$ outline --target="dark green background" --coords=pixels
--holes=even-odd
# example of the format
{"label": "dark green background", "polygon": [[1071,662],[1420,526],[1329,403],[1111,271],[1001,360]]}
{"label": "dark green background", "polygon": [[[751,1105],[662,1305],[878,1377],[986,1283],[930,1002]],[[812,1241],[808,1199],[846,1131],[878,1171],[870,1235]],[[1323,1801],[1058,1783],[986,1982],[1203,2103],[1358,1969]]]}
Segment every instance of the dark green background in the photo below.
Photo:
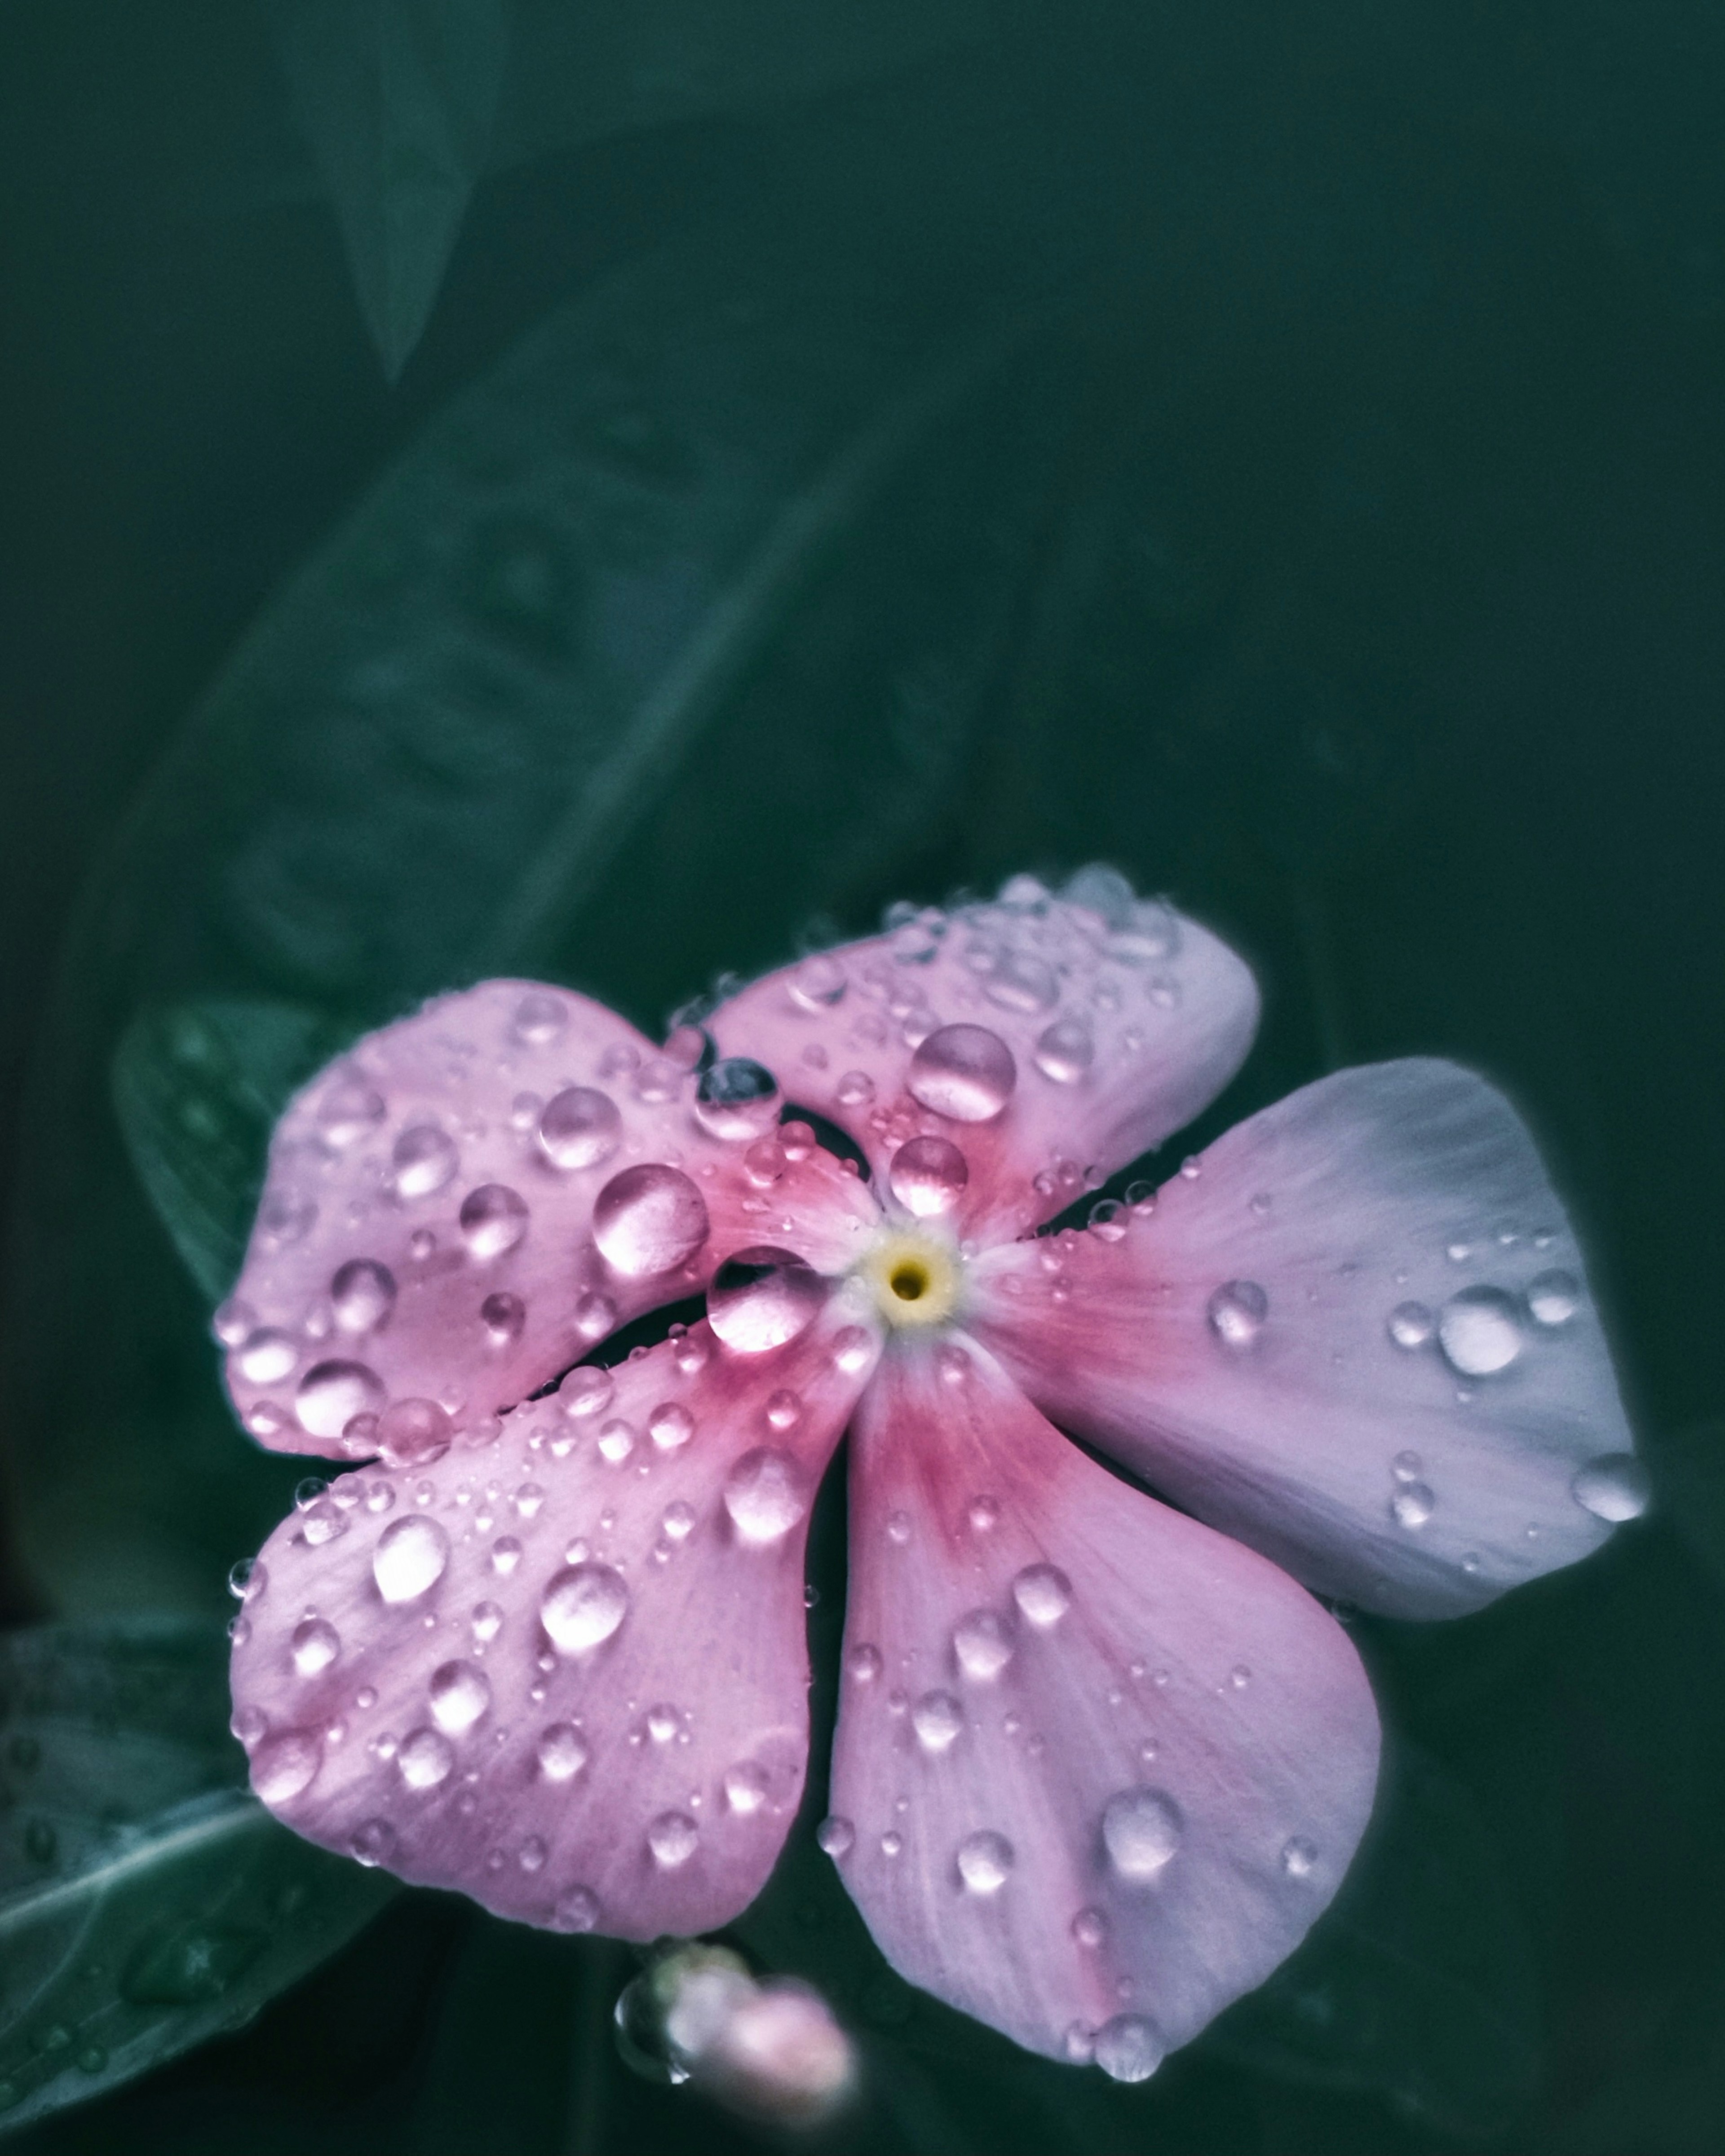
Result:
{"label": "dark green background", "polygon": [[[732,67],[694,64],[714,11],[660,1],[653,93],[614,96],[579,41],[522,73],[548,12],[523,7],[495,135],[424,336],[390,382],[287,99],[262,5],[51,1],[0,25],[0,1113],[5,1126],[9,1622],[162,1610],[213,1626],[225,1570],[279,1516],[297,1471],[255,1456],[223,1408],[198,1288],[139,1176],[159,1140],[172,1190],[198,1189],[214,1266],[244,1219],[273,1102],[327,1045],[488,965],[529,968],[598,993],[651,1028],[721,971],[776,963],[805,935],[869,927],[883,905],[1105,857],[1232,936],[1258,966],[1267,1013],[1259,1050],[1200,1136],[1338,1063],[1429,1051],[1478,1065],[1522,1104],[1580,1222],[1657,1501],[1597,1559],[1443,1629],[1357,1621],[1391,1739],[1385,1804],[1343,1902],[1286,1972],[1137,2091],[1027,2060],[889,1976],[799,1828],[779,1878],[736,1936],[757,1964],[814,1976],[865,2044],[871,2092],[835,2148],[1709,2156],[1725,2142],[1725,1485],[1721,899],[1725,539],[1725,17],[1697,0],[1458,6],[1002,4],[803,30],[793,64],[740,4]],[[619,2151],[777,2145],[619,2061],[606,2024],[628,1953],[507,1928],[449,1899],[408,1894],[242,2030],[18,2134],[29,2150]],[[742,627],[603,818],[581,822],[588,780],[728,604]],[[829,1670],[843,1609],[842,1502],[829,1489],[811,1544],[816,1667]],[[176,1064],[172,1013],[227,999],[203,1065]],[[0,1837],[29,1810],[17,1751],[0,1753]],[[197,1158],[174,1152],[182,1091],[215,1105]],[[526,509],[512,493],[566,468],[586,475],[567,498]]]}

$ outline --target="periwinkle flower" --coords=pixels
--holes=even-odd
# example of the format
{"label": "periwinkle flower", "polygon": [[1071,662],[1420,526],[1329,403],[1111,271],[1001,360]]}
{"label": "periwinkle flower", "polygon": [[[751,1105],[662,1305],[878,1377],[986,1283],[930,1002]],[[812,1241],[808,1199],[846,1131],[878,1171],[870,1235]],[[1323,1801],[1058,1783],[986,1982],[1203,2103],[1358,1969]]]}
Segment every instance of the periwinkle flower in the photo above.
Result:
{"label": "periwinkle flower", "polygon": [[[889,932],[757,981],[658,1050],[617,1017],[567,990],[491,981],[367,1037],[289,1107],[242,1281],[219,1325],[235,1406],[273,1447],[360,1462],[270,1538],[234,1664],[234,1699],[264,1800],[311,1839],[531,1923],[647,1940],[726,1924],[765,1883],[798,1806],[809,1750],[803,1548],[815,1489],[842,1433],[851,1431],[850,1596],[826,1849],[886,1955],[904,1975],[1034,2050],[1138,2080],[1287,1956],[1337,1890],[1372,1810],[1378,1720],[1353,1644],[1315,1594],[1405,1619],[1455,1615],[1590,1550],[1640,1503],[1639,1473],[1575,1244],[1522,1123],[1489,1085],[1445,1061],[1405,1060],[1337,1073],[1245,1122],[1166,1179],[1051,1237],[1034,1231],[1202,1110],[1241,1063],[1258,1014],[1250,973],[1215,937],[1099,870],[1055,896],[1021,877],[992,903],[895,917]],[[704,1290],[707,1316],[608,1372],[575,1364],[615,1327]],[[848,1132],[871,1175],[820,1146],[799,1106]],[[1171,1505],[1111,1476],[1060,1430],[1132,1469]]]}

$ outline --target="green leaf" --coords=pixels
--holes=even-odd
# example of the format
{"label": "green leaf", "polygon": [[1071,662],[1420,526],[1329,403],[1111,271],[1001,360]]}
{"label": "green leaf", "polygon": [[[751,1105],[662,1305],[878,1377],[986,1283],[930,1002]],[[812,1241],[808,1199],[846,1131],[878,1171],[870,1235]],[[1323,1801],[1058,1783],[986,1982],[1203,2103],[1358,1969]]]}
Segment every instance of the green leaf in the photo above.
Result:
{"label": "green leaf", "polygon": [[341,1040],[316,1014],[295,1006],[271,1002],[212,999],[143,1014],[125,1032],[114,1060],[113,1087],[116,1113],[137,1173],[195,1281],[213,1305],[222,1299],[239,1272],[263,1178],[270,1131],[293,1091],[337,1050]]}
{"label": "green leaf", "polygon": [[128,2081],[222,2030],[236,2027],[347,1942],[395,1890],[393,1881],[313,1848],[275,1821],[245,1789],[243,1757],[227,1732],[226,1645],[217,1627],[146,1620],[102,1629],[40,1628],[0,1639],[0,2125],[12,2128]]}
{"label": "green leaf", "polygon": [[336,210],[362,310],[388,377],[393,381],[422,335],[490,146],[510,40],[511,0],[270,0],[272,24],[294,110],[324,187]]}

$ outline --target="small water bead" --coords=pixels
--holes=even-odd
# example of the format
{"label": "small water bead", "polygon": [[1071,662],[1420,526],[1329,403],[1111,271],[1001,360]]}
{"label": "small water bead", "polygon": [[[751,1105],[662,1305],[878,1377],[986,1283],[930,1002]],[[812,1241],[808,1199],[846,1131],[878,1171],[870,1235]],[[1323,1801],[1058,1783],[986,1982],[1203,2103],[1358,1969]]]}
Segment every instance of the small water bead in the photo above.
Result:
{"label": "small water bead", "polygon": [[1319,1853],[1317,1845],[1306,1836],[1294,1835],[1283,1845],[1280,1859],[1282,1870],[1291,1877],[1303,1878],[1310,1876],[1317,1865]]}
{"label": "small water bead", "polygon": [[1095,2032],[1092,2051],[1093,2061],[1112,2080],[1130,2085],[1150,2079],[1166,2056],[1167,2045],[1156,2025],[1143,2015],[1124,2014],[1112,2018]]}
{"label": "small water bead", "polygon": [[548,1846],[543,1839],[535,1835],[524,1839],[518,1850],[516,1861],[520,1870],[531,1875],[535,1874],[543,1869],[549,1855]]}
{"label": "small water bead", "polygon": [[841,1815],[833,1815],[823,1820],[816,1830],[817,1844],[823,1852],[835,1861],[850,1853],[855,1844],[855,1835],[853,1822]]}
{"label": "small water bead", "polygon": [[959,1843],[955,1861],[961,1881],[967,1891],[979,1897],[992,1897],[1004,1886],[1016,1862],[1013,1844],[998,1832],[983,1829],[970,1834]]}
{"label": "small water bead", "polygon": [[437,1237],[429,1229],[420,1228],[413,1231],[408,1239],[409,1258],[415,1263],[422,1265],[429,1263],[437,1250]]}
{"label": "small water bead", "polygon": [[987,1122],[1003,1112],[1015,1087],[1018,1068],[1010,1050],[999,1036],[986,1028],[962,1024],[940,1028],[927,1037],[913,1054],[906,1076],[906,1088],[919,1105],[957,1122]]}
{"label": "small water bead", "polygon": [[875,1352],[875,1337],[862,1327],[852,1326],[843,1328],[834,1337],[832,1346],[832,1360],[834,1368],[845,1376],[857,1376],[870,1367]]}
{"label": "small water bead", "polygon": [[655,1862],[665,1869],[675,1869],[686,1862],[694,1854],[700,1840],[697,1823],[685,1812],[672,1810],[660,1814],[651,1821],[647,1830],[647,1845]]}
{"label": "small water bead", "polygon": [[493,1347],[504,1348],[519,1338],[525,1327],[526,1314],[525,1304],[520,1297],[508,1291],[498,1291],[485,1296],[480,1306],[480,1319]]}
{"label": "small water bead", "polygon": [[461,1204],[458,1225],[469,1253],[475,1259],[485,1262],[508,1253],[520,1244],[526,1232],[530,1214],[526,1204],[515,1190],[501,1183],[486,1183],[470,1192]]}
{"label": "small water bead", "polygon": [[375,1260],[362,1259],[347,1261],[336,1270],[330,1282],[331,1308],[336,1326],[345,1332],[356,1337],[376,1330],[385,1323],[394,1308],[398,1291],[395,1279],[388,1268]]}
{"label": "small water bead", "polygon": [[212,1332],[218,1342],[230,1350],[239,1346],[258,1326],[257,1312],[250,1304],[236,1296],[228,1299],[218,1306],[212,1318]]}
{"label": "small water bead", "polygon": [[586,1887],[578,1887],[565,1891],[552,1906],[552,1923],[557,1929],[569,1933],[589,1933],[595,1928],[599,1918],[600,1905],[595,1894]]}
{"label": "small water bead", "polygon": [[1091,1208],[1087,1224],[1089,1233],[1101,1242],[1113,1243],[1123,1240],[1129,1229],[1129,1218],[1121,1203],[1113,1199],[1101,1199]]}
{"label": "small water bead", "polygon": [[240,1375],[251,1383],[272,1384],[287,1376],[299,1359],[299,1343],[291,1335],[277,1328],[259,1327],[244,1338],[235,1358]]}
{"label": "small water bead", "polygon": [[967,1518],[973,1531],[980,1533],[989,1532],[999,1522],[1002,1511],[999,1500],[990,1494],[983,1493],[973,1497],[967,1509]]}
{"label": "small water bead", "polygon": [[853,1070],[843,1074],[834,1086],[834,1100],[839,1106],[854,1108],[865,1106],[874,1100],[875,1093],[874,1081],[866,1072]]}
{"label": "small water bead", "polygon": [[686,1263],[706,1243],[711,1229],[707,1209],[698,1188],[685,1173],[660,1162],[626,1168],[609,1180],[595,1199],[593,1215],[593,1236],[603,1256],[616,1271],[631,1279],[658,1276]]}
{"label": "small water bead", "polygon": [[316,1116],[325,1142],[337,1151],[345,1151],[367,1137],[383,1122],[388,1110],[382,1098],[357,1070],[349,1069],[338,1072],[321,1097]]}
{"label": "small water bead", "polygon": [[440,1666],[429,1679],[429,1697],[432,1716],[441,1729],[452,1735],[464,1735],[487,1712],[491,1702],[491,1686],[484,1674],[470,1662],[451,1661]]}
{"label": "small water bead", "polygon": [[1615,1524],[1635,1518],[1646,1510],[1651,1489],[1645,1467],[1635,1455],[1627,1452],[1600,1455],[1585,1465],[1573,1476],[1570,1488],[1576,1502],[1597,1518]]}
{"label": "small water bead", "polygon": [[540,1618],[556,1650],[567,1656],[588,1652],[613,1635],[622,1624],[629,1609],[629,1588],[618,1570],[598,1561],[588,1561],[565,1567],[552,1577],[540,1599]]}
{"label": "small water bead", "polygon": [[572,1779],[587,1764],[591,1753],[586,1739],[571,1722],[562,1722],[547,1726],[537,1738],[535,1754],[540,1773],[551,1782],[562,1783]]}
{"label": "small water bead", "polygon": [[1047,1630],[1057,1624],[1072,1605],[1073,1592],[1070,1579],[1055,1566],[1039,1563],[1020,1570],[1013,1581],[1013,1597],[1023,1617],[1039,1629]]}
{"label": "small water bead", "polygon": [[879,1845],[882,1854],[891,1858],[895,1858],[901,1853],[904,1845],[902,1835],[895,1830],[889,1830],[880,1836]]}
{"label": "small water bead", "polygon": [[610,1403],[614,1393],[614,1380],[609,1369],[596,1366],[580,1366],[568,1373],[562,1381],[557,1398],[564,1415],[572,1418],[583,1418],[602,1412]]}
{"label": "small water bead", "polygon": [[753,1142],[762,1138],[776,1124],[781,1101],[779,1088],[772,1073],[759,1063],[745,1057],[726,1057],[716,1061],[700,1076],[693,1109],[696,1120],[711,1136],[728,1142]]}
{"label": "small water bead", "polygon": [[[647,1425],[649,1435],[655,1447],[663,1451],[676,1450],[689,1441],[695,1431],[695,1419],[688,1409],[677,1401],[662,1403],[650,1412]],[[603,1450],[603,1436],[602,1432],[601,1446]]]}
{"label": "small water bead", "polygon": [[790,998],[803,1010],[815,1014],[832,1008],[844,998],[848,984],[845,969],[837,959],[826,953],[816,953],[804,959],[790,975],[788,985]]}
{"label": "small water bead", "polygon": [[1178,1807],[1165,1792],[1141,1785],[1117,1793],[1106,1804],[1102,1818],[1103,1842],[1115,1870],[1125,1880],[1136,1885],[1156,1880],[1178,1851],[1184,1827]]}
{"label": "small water bead", "polygon": [[911,1711],[911,1724],[918,1741],[926,1752],[937,1756],[950,1749],[964,1728],[964,1714],[959,1702],[948,1691],[933,1691],[922,1695]]}
{"label": "small water bead", "polygon": [[803,1332],[824,1306],[828,1291],[825,1281],[802,1260],[787,1250],[757,1245],[736,1254],[719,1266],[708,1289],[707,1315],[712,1331],[726,1347],[741,1353],[758,1353],[783,1345]]}
{"label": "small water bead", "polygon": [[449,1537],[439,1522],[421,1514],[399,1519],[383,1529],[374,1548],[372,1563],[374,1580],[385,1603],[402,1604],[418,1599],[441,1579],[450,1555]]}
{"label": "small water bead", "polygon": [[231,1718],[229,1726],[232,1734],[248,1749],[256,1745],[268,1731],[268,1719],[261,1710],[254,1707],[246,1707],[237,1710]]}
{"label": "small water bead", "polygon": [[522,1555],[522,1545],[516,1537],[506,1536],[499,1538],[492,1546],[490,1558],[492,1568],[499,1576],[507,1577],[517,1568]]}
{"label": "small water bead", "polygon": [[402,1742],[395,1755],[396,1768],[406,1786],[415,1790],[426,1790],[439,1786],[454,1769],[455,1754],[446,1736],[427,1726],[411,1732]]}
{"label": "small water bead", "polygon": [[539,1118],[536,1140],[541,1151],[554,1168],[567,1172],[594,1167],[612,1158],[622,1142],[623,1126],[620,1111],[608,1094],[590,1087],[575,1086],[562,1089],[547,1101]]}
{"label": "small water bead", "polygon": [[247,1644],[252,1637],[252,1627],[249,1620],[242,1614],[237,1614],[229,1621],[226,1629],[228,1636],[235,1647],[241,1647]]}
{"label": "small water bead", "polygon": [[300,1427],[311,1435],[329,1439],[339,1439],[348,1424],[361,1413],[377,1414],[387,1397],[382,1383],[368,1367],[357,1362],[333,1359],[316,1363],[301,1378],[295,1394],[295,1413]]}
{"label": "small water bead", "polygon": [[902,1510],[895,1510],[888,1517],[886,1525],[886,1537],[893,1545],[902,1548],[909,1543],[911,1533],[911,1524],[909,1514]]}
{"label": "small water bead", "polygon": [[305,1731],[289,1730],[268,1738],[258,1744],[250,1758],[251,1786],[259,1798],[267,1804],[280,1804],[301,1794],[314,1781],[321,1763],[321,1747],[317,1738]]}
{"label": "small water bead", "polygon": [[454,1433],[449,1416],[435,1402],[420,1398],[393,1401],[377,1419],[372,1435],[375,1448],[389,1466],[398,1469],[431,1464],[448,1451]]}
{"label": "small water bead", "polygon": [[853,1681],[861,1684],[872,1684],[879,1679],[884,1671],[884,1661],[879,1648],[870,1643],[860,1643],[850,1650],[847,1658],[847,1671]]}
{"label": "small water bead", "polygon": [[722,1491],[723,1503],[742,1542],[757,1547],[767,1547],[781,1540],[805,1517],[808,1498],[800,1471],[788,1455],[769,1448],[757,1448],[740,1457],[727,1476]]}
{"label": "small water bead", "polygon": [[392,1185],[398,1199],[409,1201],[426,1198],[443,1190],[454,1178],[459,1167],[459,1153],[454,1141],[435,1125],[426,1123],[412,1126],[397,1137],[392,1152]]}
{"label": "small water bead", "polygon": [[783,1433],[794,1428],[802,1419],[804,1405],[799,1394],[788,1389],[779,1389],[769,1395],[763,1409],[764,1418],[769,1427],[778,1432]]}
{"label": "small water bead", "polygon": [[1542,1272],[1527,1286],[1526,1299],[1530,1313],[1538,1325],[1551,1329],[1565,1324],[1574,1316],[1580,1301],[1580,1284],[1574,1275],[1562,1269]]}
{"label": "small water bead", "polygon": [[992,1610],[983,1609],[973,1611],[958,1621],[952,1634],[953,1653],[960,1670],[967,1676],[979,1681],[988,1681],[998,1676],[1013,1658],[1014,1645],[1004,1620]]}
{"label": "small water bead", "polygon": [[316,1219],[317,1207],[313,1200],[287,1190],[266,1190],[259,1202],[256,1216],[255,1232],[265,1249],[275,1250],[300,1240]]}
{"label": "small water bead", "polygon": [[681,1726],[680,1715],[674,1707],[660,1703],[649,1709],[645,1718],[647,1733],[655,1743],[668,1743],[677,1735]]}
{"label": "small water bead", "polygon": [[321,1619],[310,1618],[301,1622],[292,1633],[290,1645],[294,1666],[300,1676],[308,1678],[319,1675],[338,1658],[341,1650],[341,1640],[334,1626]]}
{"label": "small water bead", "polygon": [[1002,1009],[1022,1015],[1034,1015],[1050,1009],[1059,1000],[1059,979],[1049,964],[1027,952],[1007,950],[1000,953],[993,968],[983,978],[984,998]]}
{"label": "small water bead", "polygon": [[1418,1481],[1424,1473],[1424,1463],[1421,1455],[1411,1450],[1404,1450],[1394,1455],[1391,1464],[1393,1476],[1399,1483],[1407,1484]]}
{"label": "small water bead", "polygon": [[619,1465],[629,1458],[635,1445],[635,1433],[632,1425],[624,1419],[614,1419],[603,1424],[598,1434],[598,1448],[603,1458],[613,1465]]}
{"label": "small water bead", "polygon": [[728,1810],[740,1817],[753,1816],[766,1806],[770,1791],[770,1780],[765,1769],[753,1761],[735,1764],[725,1773],[722,1783],[723,1794]]}
{"label": "small water bead", "polygon": [[490,1644],[498,1635],[503,1625],[503,1613],[499,1604],[487,1599],[476,1604],[471,1612],[470,1625],[475,1647],[482,1648]]}
{"label": "small water bead", "polygon": [[267,1568],[259,1558],[246,1558],[237,1561],[230,1568],[228,1577],[228,1591],[243,1602],[249,1603],[259,1599],[267,1589],[270,1578]]}
{"label": "small water bead", "polygon": [[509,1029],[515,1042],[534,1048],[547,1045],[561,1038],[567,1024],[567,1008],[561,998],[547,991],[534,990],[523,996],[515,1008]]}
{"label": "small water bead", "polygon": [[1498,1374],[1516,1361],[1522,1351],[1524,1337],[1516,1300],[1502,1289],[1478,1285],[1461,1290],[1445,1304],[1437,1325],[1439,1343],[1446,1359],[1460,1375],[1474,1378]]}
{"label": "small water bead", "polygon": [[1221,1286],[1210,1296],[1205,1310],[1210,1330],[1224,1346],[1237,1353],[1250,1348],[1261,1334],[1268,1313],[1268,1296],[1260,1284],[1248,1280],[1234,1280]]}
{"label": "small water bead", "polygon": [[1407,1301],[1398,1305],[1391,1311],[1386,1326],[1391,1342],[1403,1350],[1414,1351],[1430,1342],[1436,1332],[1436,1319],[1429,1307],[1417,1301]]}
{"label": "small water bead", "polygon": [[1090,1027],[1082,1019],[1067,1018],[1053,1021],[1039,1036],[1033,1052],[1034,1062],[1042,1075],[1057,1084],[1074,1084],[1083,1079],[1091,1067],[1096,1055],[1094,1037]]}
{"label": "small water bead", "polygon": [[685,1501],[677,1500],[666,1507],[661,1517],[661,1524],[664,1534],[671,1543],[679,1544],[687,1539],[696,1523],[696,1515],[692,1507]]}

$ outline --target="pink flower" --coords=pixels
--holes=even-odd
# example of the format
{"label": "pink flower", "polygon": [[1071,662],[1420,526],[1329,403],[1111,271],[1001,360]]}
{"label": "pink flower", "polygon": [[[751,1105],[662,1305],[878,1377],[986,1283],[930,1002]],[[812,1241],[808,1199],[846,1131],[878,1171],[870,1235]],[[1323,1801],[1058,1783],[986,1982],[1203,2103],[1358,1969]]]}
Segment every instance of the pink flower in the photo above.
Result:
{"label": "pink flower", "polygon": [[[526,1922],[645,1939],[724,1925],[764,1884],[798,1806],[809,1744],[802,1554],[810,1504],[841,1433],[851,1430],[850,1602],[826,1849],[888,1958],[908,1978],[1037,2051],[1138,2079],[1287,1955],[1337,1889],[1372,1809],[1379,1734],[1372,1695],[1349,1636],[1308,1589],[1403,1618],[1456,1614],[1592,1549],[1641,1496],[1609,1358],[1573,1237],[1522,1122],[1490,1086],[1446,1062],[1412,1060],[1337,1073],[1239,1126],[1162,1187],[1096,1205],[1086,1230],[1032,1231],[1203,1109],[1241,1063],[1258,1011],[1248,968],[1203,928],[1091,869],[1055,899],[1031,880],[758,980],[657,1051],[617,1016],[564,989],[491,981],[366,1038],[283,1116],[243,1279],[218,1320],[236,1409],[264,1444],[366,1465],[305,1491],[245,1582],[232,1673],[257,1794],[301,1834]],[[705,1289],[706,1317],[609,1370],[575,1363],[619,1326]],[[840,1124],[869,1159],[870,1181],[779,1113],[787,1101]],[[1055,1424],[1153,1484],[1159,1502],[1093,1461]]]}

